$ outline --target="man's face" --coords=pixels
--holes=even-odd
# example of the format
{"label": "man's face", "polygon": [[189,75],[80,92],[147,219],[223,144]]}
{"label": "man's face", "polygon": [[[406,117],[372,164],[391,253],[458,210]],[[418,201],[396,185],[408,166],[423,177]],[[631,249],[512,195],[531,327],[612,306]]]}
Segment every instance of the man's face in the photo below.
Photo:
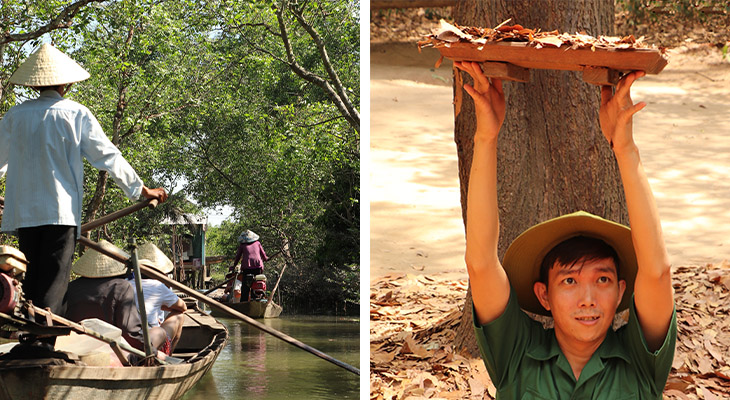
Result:
{"label": "man's face", "polygon": [[625,281],[618,279],[615,265],[612,259],[598,259],[586,261],[580,260],[571,267],[556,264],[548,271],[548,285],[538,282],[534,287],[536,295],[543,306],[553,314],[556,336],[561,344],[580,346],[600,345],[612,324],[616,309],[621,301],[625,288]]}

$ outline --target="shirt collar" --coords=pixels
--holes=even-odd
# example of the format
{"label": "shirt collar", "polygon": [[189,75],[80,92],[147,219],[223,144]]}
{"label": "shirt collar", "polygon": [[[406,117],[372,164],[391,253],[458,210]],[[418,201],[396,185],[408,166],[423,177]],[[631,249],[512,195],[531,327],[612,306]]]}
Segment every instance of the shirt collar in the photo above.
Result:
{"label": "shirt collar", "polygon": [[526,351],[526,355],[531,358],[538,361],[546,361],[560,355],[561,351],[554,333],[554,329],[549,329],[549,339],[547,343],[534,342],[530,344]]}
{"label": "shirt collar", "polygon": [[41,92],[40,93],[39,97],[46,97],[59,99],[64,98],[54,89],[48,89]]}
{"label": "shirt collar", "polygon": [[607,335],[597,352],[601,359],[615,358],[619,358],[630,364],[631,362],[631,358],[625,345],[624,347],[619,341],[616,332],[611,328],[608,329]]}
{"label": "shirt collar", "polygon": [[[620,344],[615,331],[610,327],[605,339],[596,351],[596,355],[602,359],[615,358],[620,358],[629,363],[631,362],[630,356],[625,348]],[[548,343],[532,343],[526,351],[526,355],[531,358],[538,361],[546,361],[558,356],[562,353],[554,333],[554,329],[550,329],[550,337]]]}

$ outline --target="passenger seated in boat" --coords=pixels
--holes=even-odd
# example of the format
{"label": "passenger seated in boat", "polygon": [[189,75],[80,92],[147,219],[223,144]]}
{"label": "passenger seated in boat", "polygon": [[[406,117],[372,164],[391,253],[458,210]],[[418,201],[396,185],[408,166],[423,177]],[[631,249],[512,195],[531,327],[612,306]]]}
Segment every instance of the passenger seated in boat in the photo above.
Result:
{"label": "passenger seated in boat", "polygon": [[[163,348],[171,353],[175,348],[181,336],[185,317],[184,313],[187,309],[185,302],[181,299],[169,288],[164,284],[154,279],[142,279],[142,289],[145,300],[145,307],[148,325],[152,327],[162,327],[165,335],[161,340],[164,344]],[[172,272],[174,266],[172,262],[158,247],[151,243],[146,243],[138,248],[139,264],[153,268],[166,275]],[[132,286],[136,288],[134,280],[130,279]]]}
{"label": "passenger seated in boat", "polygon": [[[144,352],[144,343],[141,319],[135,303],[135,291],[126,279],[127,271],[127,266],[94,250],[89,249],[76,261],[71,270],[80,277],[69,283],[68,290],[64,298],[66,309],[66,318],[76,322],[91,318],[97,318],[116,326],[122,330],[122,337],[132,346]],[[163,342],[166,332],[159,327],[149,330],[153,352],[157,350]],[[100,245],[104,248],[126,256],[125,252],[108,242],[101,240]]]}
{"label": "passenger seated in boat", "polygon": [[234,281],[233,286],[233,292],[231,293],[230,302],[237,303],[241,301],[242,295],[242,290],[243,284],[239,277]]}

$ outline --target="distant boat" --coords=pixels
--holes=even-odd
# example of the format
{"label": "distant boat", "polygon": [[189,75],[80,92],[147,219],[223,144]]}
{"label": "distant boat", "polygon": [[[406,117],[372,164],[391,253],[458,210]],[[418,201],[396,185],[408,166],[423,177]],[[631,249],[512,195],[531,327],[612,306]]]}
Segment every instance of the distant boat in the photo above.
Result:
{"label": "distant boat", "polygon": [[201,379],[210,369],[228,340],[228,332],[223,325],[191,303],[187,312],[182,334],[173,356],[186,360],[182,363],[147,367],[105,367],[81,365],[67,362],[57,359],[21,360],[0,360],[0,400],[21,399],[27,400],[40,399],[75,399],[98,400],[139,399],[179,399]]}
{"label": "distant boat", "polygon": [[[231,308],[252,318],[278,318],[282,311],[282,307],[272,301],[268,303],[265,301],[248,301],[244,302],[235,303],[221,302],[221,303]],[[220,311],[215,308],[211,308],[211,315],[215,317],[231,317],[226,313]]]}

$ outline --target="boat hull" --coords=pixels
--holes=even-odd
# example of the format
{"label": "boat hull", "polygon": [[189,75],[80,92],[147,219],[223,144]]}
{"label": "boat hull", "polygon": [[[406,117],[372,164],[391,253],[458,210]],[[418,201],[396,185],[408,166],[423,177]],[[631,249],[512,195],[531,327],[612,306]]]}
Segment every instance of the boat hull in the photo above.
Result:
{"label": "boat hull", "polygon": [[[0,399],[84,399],[88,400],[125,399],[178,399],[201,379],[208,372],[227,341],[228,333],[222,325],[207,315],[201,313],[186,319],[182,335],[174,356],[179,356],[177,349],[190,355],[190,350],[196,350],[186,362],[180,364],[145,367],[97,367],[68,364],[64,365],[44,365],[43,360],[34,360],[35,364],[17,361],[0,363]],[[200,326],[200,320],[210,324]],[[203,347],[188,347],[204,343]]]}
{"label": "boat hull", "polygon": [[[243,314],[252,318],[278,318],[282,311],[282,307],[271,301],[267,306],[266,302],[254,301],[249,302],[231,303],[221,303]],[[210,314],[215,317],[230,317],[228,314],[213,307]]]}

